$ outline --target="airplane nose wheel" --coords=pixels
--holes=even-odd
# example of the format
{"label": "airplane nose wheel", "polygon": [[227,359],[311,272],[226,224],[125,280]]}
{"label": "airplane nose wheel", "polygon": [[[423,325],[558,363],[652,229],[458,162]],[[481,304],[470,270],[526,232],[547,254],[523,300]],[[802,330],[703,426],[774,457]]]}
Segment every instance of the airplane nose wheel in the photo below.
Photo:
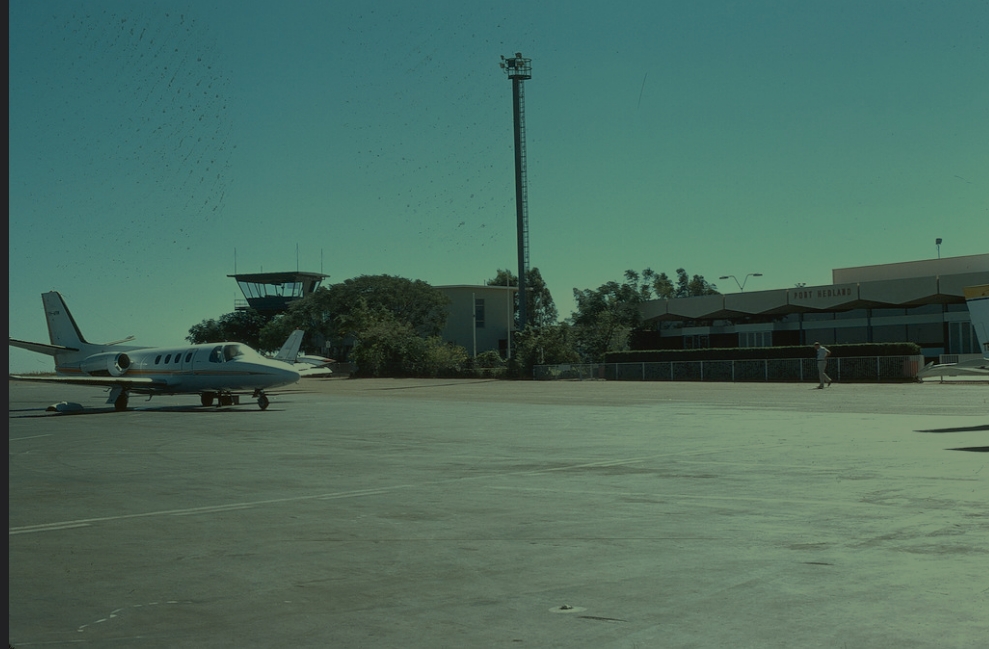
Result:
{"label": "airplane nose wheel", "polygon": [[258,396],[258,404],[261,410],[266,410],[269,405],[269,398],[263,393]]}

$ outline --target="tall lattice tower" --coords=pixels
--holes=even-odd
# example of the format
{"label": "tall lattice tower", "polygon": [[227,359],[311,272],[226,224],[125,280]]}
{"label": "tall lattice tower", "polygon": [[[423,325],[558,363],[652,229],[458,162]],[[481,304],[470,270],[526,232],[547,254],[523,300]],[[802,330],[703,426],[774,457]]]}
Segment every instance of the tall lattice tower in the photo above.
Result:
{"label": "tall lattice tower", "polygon": [[512,80],[513,94],[516,185],[518,266],[519,288],[518,296],[519,302],[518,327],[520,331],[525,329],[527,322],[527,311],[526,280],[529,262],[527,191],[525,134],[525,112],[524,81],[531,78],[531,59],[524,58],[518,51],[513,57],[501,57],[500,66],[506,71],[508,78]]}

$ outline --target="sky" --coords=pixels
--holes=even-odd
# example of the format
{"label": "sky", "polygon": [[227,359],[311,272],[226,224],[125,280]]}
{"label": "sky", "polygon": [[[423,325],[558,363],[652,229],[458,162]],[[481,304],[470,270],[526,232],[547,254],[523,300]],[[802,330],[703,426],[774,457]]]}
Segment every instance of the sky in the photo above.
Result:
{"label": "sky", "polygon": [[[326,273],[328,284],[365,274],[391,274],[439,285],[482,284],[501,268],[517,269],[512,84],[497,64],[518,51],[533,62],[525,94],[530,264],[539,268],[563,318],[574,310],[573,292],[621,279],[626,269],[702,275],[726,293],[739,290],[729,275],[747,279],[746,291],[831,283],[831,269],[934,258],[962,255],[989,253],[989,3],[984,0],[799,2],[758,0],[566,2],[505,0],[499,3],[268,1],[12,0],[9,4],[9,336],[48,342],[40,293],[60,290],[87,339],[99,343],[135,334],[139,345],[182,345],[191,325],[230,312],[241,293],[229,273],[298,270]],[[49,371],[51,358],[10,348],[9,371]]]}

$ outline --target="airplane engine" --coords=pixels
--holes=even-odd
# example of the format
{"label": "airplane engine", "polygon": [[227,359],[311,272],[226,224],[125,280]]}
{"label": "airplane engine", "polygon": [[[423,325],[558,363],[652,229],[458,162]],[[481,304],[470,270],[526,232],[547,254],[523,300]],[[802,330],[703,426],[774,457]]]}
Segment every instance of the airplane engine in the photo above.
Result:
{"label": "airplane engine", "polygon": [[129,356],[125,353],[118,353],[111,352],[93,355],[87,358],[81,363],[81,370],[86,374],[92,376],[107,376],[118,377],[124,375],[130,367],[131,363]]}

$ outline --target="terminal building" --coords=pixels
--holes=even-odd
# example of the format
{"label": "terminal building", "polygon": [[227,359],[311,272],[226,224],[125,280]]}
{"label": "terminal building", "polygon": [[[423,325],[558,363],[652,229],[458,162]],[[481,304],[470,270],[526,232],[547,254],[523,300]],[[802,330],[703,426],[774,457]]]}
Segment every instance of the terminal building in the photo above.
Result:
{"label": "terminal building", "polygon": [[641,338],[636,347],[654,349],[724,348],[809,345],[817,341],[823,344],[909,342],[920,345],[926,358],[935,359],[944,354],[981,354],[963,295],[965,287],[989,283],[989,254],[985,254],[832,270],[833,284],[648,301],[640,307],[650,333]]}

